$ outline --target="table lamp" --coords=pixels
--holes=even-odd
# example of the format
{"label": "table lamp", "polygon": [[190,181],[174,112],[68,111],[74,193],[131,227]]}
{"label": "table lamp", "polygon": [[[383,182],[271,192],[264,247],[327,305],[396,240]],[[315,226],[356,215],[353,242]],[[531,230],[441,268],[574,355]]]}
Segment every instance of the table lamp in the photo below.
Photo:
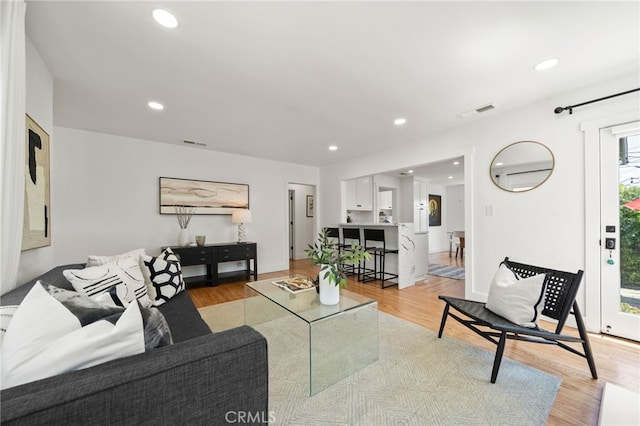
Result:
{"label": "table lamp", "polygon": [[252,218],[251,211],[247,209],[237,209],[232,212],[232,223],[238,224],[238,243],[245,243],[245,229],[244,224],[252,222]]}

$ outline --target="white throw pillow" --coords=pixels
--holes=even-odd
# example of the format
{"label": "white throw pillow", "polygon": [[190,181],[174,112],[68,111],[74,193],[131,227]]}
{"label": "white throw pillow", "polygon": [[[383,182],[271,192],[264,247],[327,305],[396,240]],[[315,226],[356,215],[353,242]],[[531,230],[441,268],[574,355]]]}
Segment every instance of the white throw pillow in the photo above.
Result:
{"label": "white throw pillow", "polygon": [[491,284],[487,301],[486,308],[514,323],[524,327],[533,328],[537,327],[537,322],[544,305],[545,290],[544,286],[545,274],[540,274],[527,278],[522,278],[504,264],[501,264]]}
{"label": "white throw pillow", "polygon": [[103,265],[76,270],[67,270],[63,271],[65,278],[71,283],[75,290],[92,298],[96,298],[103,293],[112,292],[112,288],[116,286],[118,297],[123,301],[123,305],[129,303],[137,298],[143,307],[147,307],[151,306],[151,302],[148,296],[141,269],[138,262],[138,258],[130,257],[125,257]]}
{"label": "white throw pillow", "polygon": [[25,298],[17,310],[7,330],[1,350],[2,359],[1,372],[3,389],[70,371],[89,367],[115,359],[144,352],[145,346],[143,331],[143,322],[138,303],[132,303],[119,317],[115,324],[107,320],[99,320],[83,326],[78,317],[46,291],[38,281]]}
{"label": "white throw pillow", "polygon": [[86,267],[98,266],[103,265],[107,263],[113,262],[120,259],[128,257],[132,257],[136,259],[141,255],[146,255],[145,249],[136,249],[122,254],[109,256],[93,255],[89,256],[86,263]]}
{"label": "white throw pillow", "polygon": [[185,289],[185,285],[181,270],[181,265],[179,259],[170,248],[166,248],[158,257],[154,257],[143,255],[140,256],[140,266],[144,276],[148,294],[154,306],[161,305]]}

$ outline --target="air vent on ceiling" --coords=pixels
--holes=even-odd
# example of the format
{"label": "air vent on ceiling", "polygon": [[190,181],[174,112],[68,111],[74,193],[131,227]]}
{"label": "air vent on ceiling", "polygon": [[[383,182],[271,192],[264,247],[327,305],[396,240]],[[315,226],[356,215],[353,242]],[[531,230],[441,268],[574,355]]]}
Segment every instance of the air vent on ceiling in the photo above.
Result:
{"label": "air vent on ceiling", "polygon": [[497,106],[494,102],[490,104],[486,105],[476,108],[472,110],[457,114],[458,117],[462,119],[465,118],[482,113],[493,110],[493,109],[497,108]]}
{"label": "air vent on ceiling", "polygon": [[204,143],[191,141],[185,140],[183,142],[186,144],[202,146],[206,146],[206,144]]}
{"label": "air vent on ceiling", "polygon": [[495,109],[497,107],[493,104],[490,104],[482,107],[476,108],[476,112],[481,113]]}

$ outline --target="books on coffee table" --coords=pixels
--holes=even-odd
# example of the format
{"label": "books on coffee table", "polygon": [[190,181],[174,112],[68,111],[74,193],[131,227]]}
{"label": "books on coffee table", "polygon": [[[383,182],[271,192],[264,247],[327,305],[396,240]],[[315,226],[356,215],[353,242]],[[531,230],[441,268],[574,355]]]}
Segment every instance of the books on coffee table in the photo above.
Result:
{"label": "books on coffee table", "polygon": [[294,277],[278,281],[274,281],[273,284],[283,289],[292,293],[298,293],[306,291],[313,290],[316,288],[315,284],[311,281],[305,278],[298,277]]}

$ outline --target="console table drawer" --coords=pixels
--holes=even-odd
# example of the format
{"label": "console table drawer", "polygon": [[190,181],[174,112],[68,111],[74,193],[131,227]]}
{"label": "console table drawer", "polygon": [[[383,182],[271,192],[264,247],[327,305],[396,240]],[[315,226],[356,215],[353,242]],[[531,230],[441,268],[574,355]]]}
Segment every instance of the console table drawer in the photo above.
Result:
{"label": "console table drawer", "polygon": [[217,260],[220,262],[240,260],[244,260],[254,258],[256,254],[256,244],[247,244],[245,245],[219,247],[217,254]]}
{"label": "console table drawer", "polygon": [[174,250],[179,256],[181,265],[187,266],[194,265],[199,265],[203,264],[210,263],[212,258],[210,249],[202,247],[196,247],[192,248],[181,248],[178,250]]}

